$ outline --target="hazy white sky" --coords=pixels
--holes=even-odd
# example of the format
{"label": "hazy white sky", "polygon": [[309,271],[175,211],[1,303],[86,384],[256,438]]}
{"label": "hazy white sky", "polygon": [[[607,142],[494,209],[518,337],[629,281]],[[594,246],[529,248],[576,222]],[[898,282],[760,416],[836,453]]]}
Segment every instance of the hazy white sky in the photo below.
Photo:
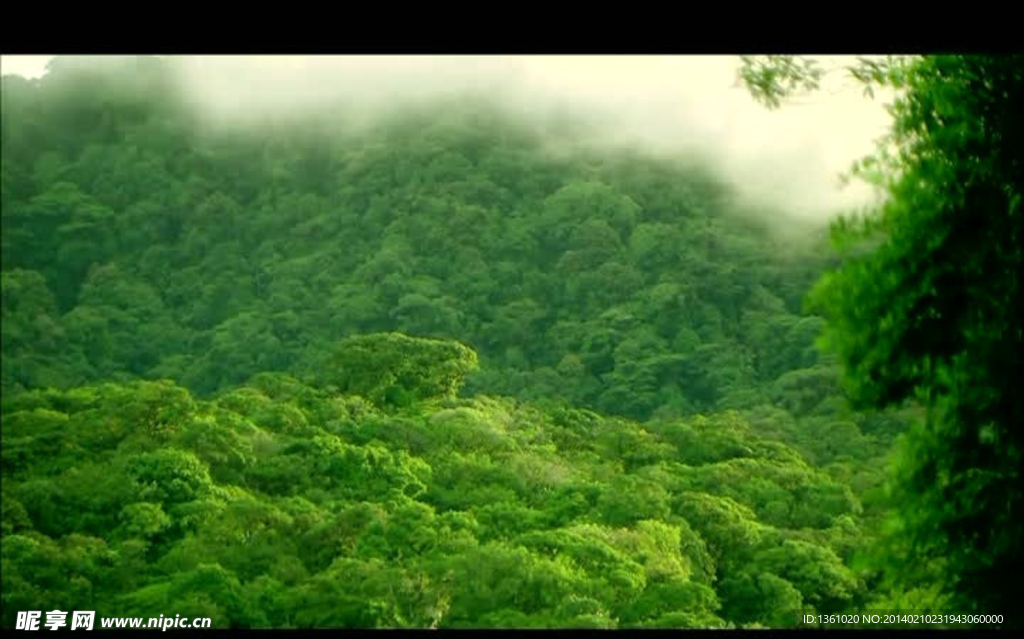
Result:
{"label": "hazy white sky", "polygon": [[[882,100],[865,98],[856,86],[847,86],[840,76],[822,92],[801,103],[772,112],[760,106],[736,82],[737,57],[724,56],[190,56],[185,59],[186,85],[197,100],[217,113],[231,117],[256,111],[291,111],[342,97],[371,107],[377,102],[393,104],[454,89],[478,88],[492,93],[504,90],[510,101],[530,110],[559,104],[613,117],[612,137],[640,143],[653,150],[680,154],[695,147],[711,154],[752,200],[781,205],[795,213],[811,217],[865,201],[869,191],[861,186],[839,190],[837,175],[858,158],[872,150],[874,140],[884,133],[890,121]],[[50,56],[2,56],[2,72],[35,77],[43,75]],[[847,62],[843,58],[822,57],[824,62],[837,65]]]}
{"label": "hazy white sky", "polygon": [[34,55],[4,55],[0,57],[0,71],[3,75],[12,74],[16,74],[28,77],[38,77],[44,74],[46,69],[46,65],[52,56]]}

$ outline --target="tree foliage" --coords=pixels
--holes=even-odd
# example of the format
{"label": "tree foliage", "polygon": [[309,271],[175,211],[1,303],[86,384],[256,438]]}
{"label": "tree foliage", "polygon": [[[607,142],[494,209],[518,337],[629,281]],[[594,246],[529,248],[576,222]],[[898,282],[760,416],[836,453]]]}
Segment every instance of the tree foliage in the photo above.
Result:
{"label": "tree foliage", "polygon": [[[1021,56],[942,55],[857,66],[853,71],[858,80],[885,83],[898,91],[890,109],[895,121],[878,154],[861,162],[856,169],[886,189],[885,205],[859,219],[843,218],[833,229],[844,262],[820,280],[809,301],[828,321],[825,344],[840,356],[851,398],[861,407],[882,407],[913,401],[928,409],[925,419],[908,433],[902,445],[892,488],[896,509],[895,536],[885,560],[898,584],[929,573],[960,609],[984,612],[1009,609],[1021,596],[1022,541],[1021,428],[1024,407],[1018,387],[1024,355],[1020,319],[1022,305],[1018,274],[1022,271],[1021,189],[1024,166],[1021,115],[1024,110],[1024,60]],[[758,93],[770,97],[778,94],[763,61],[748,67],[747,77],[755,80]],[[799,65],[790,61],[778,72],[784,76]]]}
{"label": "tree foliage", "polygon": [[[60,60],[41,81],[2,78],[0,309],[2,314],[3,626],[23,610],[96,610],[98,616],[150,616],[156,609],[212,618],[221,627],[628,628],[790,626],[796,609],[836,612],[897,606],[1002,613],[1019,590],[1009,579],[1019,565],[1019,400],[1009,389],[1019,371],[1019,57],[940,56],[861,61],[856,78],[898,89],[893,133],[857,172],[889,191],[881,210],[836,222],[836,255],[805,228],[779,234],[748,206],[742,215],[732,188],[695,156],[682,163],[579,143],[589,126],[554,120],[533,128],[488,99],[439,101],[363,123],[343,108],[324,119],[225,128],[199,118],[174,83],[174,60],[115,59],[99,66]],[[812,89],[825,75],[812,62],[774,56],[749,62],[744,78],[776,107],[790,91]],[[896,481],[883,491],[887,456],[900,436]]]}

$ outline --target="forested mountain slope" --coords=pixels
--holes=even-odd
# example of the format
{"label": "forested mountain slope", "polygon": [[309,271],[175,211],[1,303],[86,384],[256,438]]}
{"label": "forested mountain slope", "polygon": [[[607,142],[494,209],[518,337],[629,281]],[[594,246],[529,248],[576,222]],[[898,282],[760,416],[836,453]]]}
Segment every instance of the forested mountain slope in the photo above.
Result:
{"label": "forested mountain slope", "polygon": [[732,187],[696,157],[684,163],[587,144],[584,124],[525,121],[482,99],[443,103],[354,128],[341,110],[330,119],[221,128],[199,118],[175,87],[170,61],[132,59],[101,71],[56,65],[40,82],[4,76],[2,127],[3,624],[19,610],[72,606],[106,615],[193,612],[233,626],[654,626],[789,625],[797,608],[837,612],[882,596],[851,562],[875,524],[870,500],[902,416],[851,412],[838,385],[838,367],[813,347],[823,322],[801,311],[802,298],[830,259],[811,229],[779,230],[733,197]]}
{"label": "forested mountain slope", "polygon": [[560,138],[584,133],[539,130],[481,101],[454,110],[448,103],[347,135],[325,136],[315,125],[208,132],[174,105],[174,93],[116,91],[123,79],[76,84],[80,71],[54,72],[36,86],[8,77],[4,89],[4,266],[12,305],[35,304],[51,324],[10,328],[4,389],[48,383],[64,386],[117,374],[174,377],[201,394],[242,382],[255,372],[298,368],[339,337],[356,332],[386,330],[460,339],[478,350],[488,364],[470,388],[529,397],[557,397],[594,408],[646,418],[658,407],[679,412],[764,402],[781,374],[818,365],[812,344],[820,322],[800,315],[800,300],[824,261],[788,259],[796,247],[733,214],[729,189],[696,162],[686,169],[635,154],[549,151]]}

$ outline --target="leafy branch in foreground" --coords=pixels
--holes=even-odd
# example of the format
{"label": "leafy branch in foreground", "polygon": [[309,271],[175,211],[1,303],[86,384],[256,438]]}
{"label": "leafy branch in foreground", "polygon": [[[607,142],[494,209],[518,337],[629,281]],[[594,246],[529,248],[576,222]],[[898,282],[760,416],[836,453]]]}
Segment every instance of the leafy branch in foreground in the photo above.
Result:
{"label": "leafy branch in foreground", "polygon": [[[1024,165],[1021,115],[1024,111],[1024,56],[935,56],[856,66],[854,77],[863,82],[885,84],[900,91],[890,110],[894,117],[891,133],[879,143],[879,154],[856,168],[875,171],[889,198],[859,224],[843,218],[833,226],[836,239],[871,249],[847,255],[839,268],[823,277],[808,302],[829,320],[824,343],[841,357],[851,397],[861,407],[885,407],[912,401],[927,407],[926,419],[908,433],[898,455],[891,493],[899,542],[892,540],[883,570],[893,582],[912,587],[908,575],[930,574],[938,580],[954,608],[982,612],[1010,609],[1023,595],[1019,575],[1024,566],[1023,494],[1020,475],[1024,405],[1018,387],[1024,353],[1020,321],[1022,254],[1021,188]],[[819,77],[809,63],[775,57],[767,60],[745,59],[743,72],[755,97],[773,107],[795,87],[816,87]]]}

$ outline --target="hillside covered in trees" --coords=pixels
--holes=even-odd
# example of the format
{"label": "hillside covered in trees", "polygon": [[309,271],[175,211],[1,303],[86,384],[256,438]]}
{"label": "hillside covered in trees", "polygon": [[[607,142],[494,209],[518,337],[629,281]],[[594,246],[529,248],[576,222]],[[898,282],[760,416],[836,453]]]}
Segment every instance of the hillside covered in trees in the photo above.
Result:
{"label": "hillside covered in trees", "polygon": [[738,201],[731,184],[698,157],[672,160],[588,143],[587,124],[555,117],[527,120],[474,95],[398,111],[369,125],[341,109],[313,120],[266,120],[239,128],[212,123],[195,111],[174,81],[174,60],[133,58],[96,68],[57,61],[40,81],[4,75],[2,90],[2,269],[3,627],[22,610],[96,610],[98,616],[206,615],[223,627],[793,627],[798,613],[942,607],[946,595],[940,575],[893,581],[877,557],[887,510],[886,470],[896,439],[923,413],[921,401],[873,407],[851,404],[839,356],[817,348],[826,320],[805,310],[805,299],[824,272],[841,262],[827,243],[829,232]]}

